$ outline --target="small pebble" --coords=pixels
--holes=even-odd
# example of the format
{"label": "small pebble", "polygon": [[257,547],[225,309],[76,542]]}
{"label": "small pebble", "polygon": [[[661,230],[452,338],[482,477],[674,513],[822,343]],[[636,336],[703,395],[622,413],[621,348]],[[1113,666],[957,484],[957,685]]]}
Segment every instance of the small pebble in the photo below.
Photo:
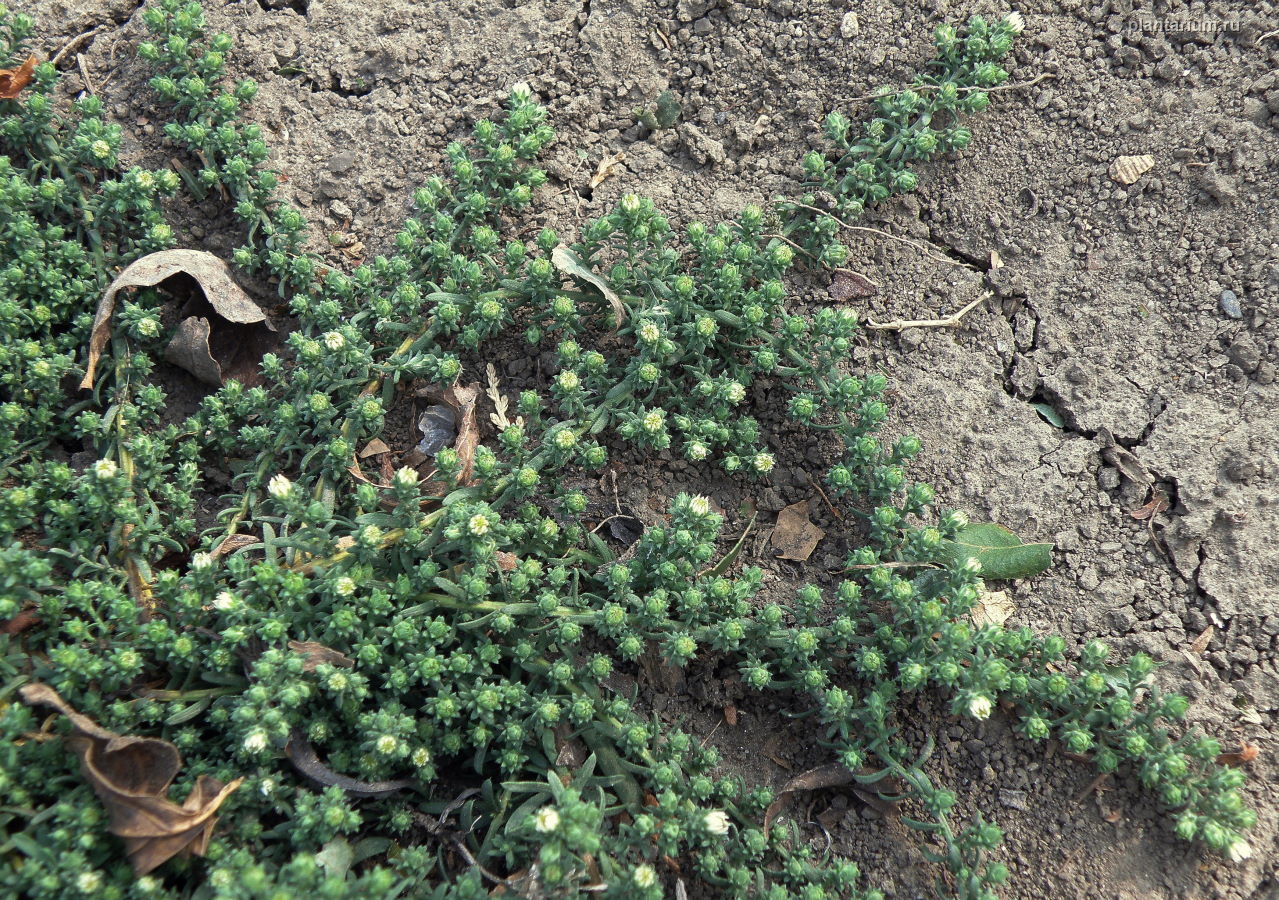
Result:
{"label": "small pebble", "polygon": [[1220,306],[1223,312],[1232,319],[1242,319],[1243,315],[1239,299],[1235,292],[1228,289],[1222,292],[1220,299]]}

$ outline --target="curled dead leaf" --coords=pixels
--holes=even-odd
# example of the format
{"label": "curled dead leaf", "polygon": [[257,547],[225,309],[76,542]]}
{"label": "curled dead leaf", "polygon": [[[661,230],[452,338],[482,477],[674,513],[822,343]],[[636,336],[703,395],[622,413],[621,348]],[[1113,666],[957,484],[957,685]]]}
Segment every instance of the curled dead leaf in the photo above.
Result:
{"label": "curled dead leaf", "polygon": [[989,591],[981,595],[971,611],[971,617],[974,625],[981,627],[987,625],[1003,625],[1016,609],[1006,591]]}
{"label": "curled dead leaf", "polygon": [[240,549],[261,542],[253,535],[237,534],[230,535],[223,539],[210,555],[215,559],[235,552]]}
{"label": "curled dead leaf", "polygon": [[1190,647],[1190,652],[1196,654],[1202,654],[1208,647],[1215,633],[1214,625],[1210,624],[1195,638]]}
{"label": "curled dead leaf", "polygon": [[379,438],[374,438],[367,443],[364,448],[359,451],[358,458],[363,459],[373,456],[391,452],[389,446]]}
{"label": "curled dead leaf", "polygon": [[594,190],[608,178],[613,175],[620,164],[625,159],[626,153],[619,151],[602,159],[589,183],[590,190]]}
{"label": "curled dead leaf", "polygon": [[[767,835],[775,818],[792,800],[796,794],[830,787],[838,787],[855,783],[859,776],[840,763],[832,763],[807,770],[788,781],[765,812],[764,821],[764,831]],[[882,816],[887,817],[896,814],[896,804],[882,799],[878,791],[856,789],[857,796]],[[887,790],[896,790],[892,779],[885,779]],[[869,770],[862,770],[862,775],[868,774]]]}
{"label": "curled dead leaf", "polygon": [[1259,756],[1260,750],[1258,746],[1249,744],[1245,741],[1241,743],[1241,749],[1236,752],[1228,752],[1220,754],[1216,757],[1216,763],[1236,767],[1252,762]]}
{"label": "curled dead leaf", "polygon": [[520,562],[519,558],[515,555],[506,551],[496,551],[496,557],[499,569],[504,572],[508,572],[518,568]]}
{"label": "curled dead leaf", "polygon": [[314,782],[324,787],[335,786],[354,796],[365,797],[379,797],[388,795],[411,786],[412,782],[406,779],[377,782],[366,782],[336,773],[320,760],[313,747],[300,731],[295,730],[291,735],[285,751],[290,761],[299,772]]}
{"label": "curled dead leaf", "polygon": [[[476,404],[482,388],[477,381],[467,385],[454,385],[441,392],[432,390],[425,395],[429,398],[447,405],[454,413],[457,426],[456,438],[453,445],[462,463],[457,483],[463,487],[473,484],[472,475],[475,454],[479,440],[479,430],[476,418]],[[435,481],[424,486],[426,493],[443,492],[447,487]]]}
{"label": "curled dead leaf", "polygon": [[604,279],[591,270],[567,245],[561,244],[553,250],[551,258],[552,265],[561,272],[590,285],[596,289],[610,305],[614,316],[614,327],[620,329],[626,318],[626,309],[620,298]]}
{"label": "curled dead leaf", "polygon": [[205,854],[216,822],[215,812],[244,779],[237,779],[227,784],[202,774],[181,807],[166,798],[167,791],[183,764],[176,746],[160,739],[117,735],[75,711],[48,685],[33,682],[20,688],[20,696],[27,704],[51,707],[69,719],[74,730],[65,741],[80,759],[82,772],[109,813],[109,831],[123,839],[129,860],[137,876],[148,873],[175,856]]}
{"label": "curled dead leaf", "polygon": [[1169,508],[1170,504],[1167,497],[1161,493],[1155,492],[1151,500],[1140,508],[1129,511],[1131,517],[1137,520],[1151,520],[1165,510]]}
{"label": "curled dead leaf", "polygon": [[354,661],[340,652],[332,649],[318,642],[290,640],[287,645],[290,650],[303,656],[303,672],[313,672],[321,665],[326,664],[339,667],[349,668],[354,666]]}
{"label": "curled dead leaf", "polygon": [[877,285],[865,276],[852,270],[842,268],[837,270],[828,288],[828,294],[834,302],[846,302],[852,300],[868,298],[877,294],[879,289]]}
{"label": "curled dead leaf", "polygon": [[34,68],[39,63],[37,58],[33,53],[19,67],[11,69],[0,69],[0,99],[14,99],[33,79]]}
{"label": "curled dead leaf", "polygon": [[259,307],[233,280],[228,263],[208,252],[185,249],[174,249],[149,254],[128,265],[106,289],[98,305],[91,331],[85,375],[80,385],[81,389],[92,388],[97,365],[111,333],[111,322],[119,292],[126,288],[153,287],[180,276],[193,280],[197,288],[181,313],[182,321],[165,352],[166,359],[207,383],[220,387],[229,378],[248,384],[255,379],[258,361],[269,346],[268,334],[275,330]]}
{"label": "curled dead leaf", "polygon": [[0,622],[0,635],[12,637],[20,634],[41,621],[38,615],[33,610],[23,610],[13,617]]}
{"label": "curled dead leaf", "polygon": [[809,501],[802,501],[783,508],[779,513],[770,540],[778,558],[805,561],[809,558],[819,542],[826,535],[823,530],[811,522],[808,516]]}

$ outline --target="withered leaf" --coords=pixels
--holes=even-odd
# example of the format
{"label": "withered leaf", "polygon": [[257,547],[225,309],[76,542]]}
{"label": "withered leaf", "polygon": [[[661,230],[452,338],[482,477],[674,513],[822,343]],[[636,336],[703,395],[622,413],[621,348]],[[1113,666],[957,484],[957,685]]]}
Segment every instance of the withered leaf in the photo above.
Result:
{"label": "withered leaf", "polygon": [[986,625],[1003,625],[1016,609],[1006,591],[990,591],[982,594],[971,611],[971,617],[974,624],[979,627]]}
{"label": "withered leaf", "polygon": [[0,621],[0,634],[11,637],[20,634],[41,621],[38,615],[33,610],[23,610],[10,619]]}
{"label": "withered leaf", "polygon": [[238,534],[227,535],[210,554],[214,559],[231,554],[243,548],[260,542],[260,539],[251,535]]}
{"label": "withered leaf", "polygon": [[[810,769],[793,778],[783,787],[765,813],[764,820],[764,829],[767,834],[774,819],[792,800],[796,794],[830,787],[837,787],[851,784],[856,781],[856,775],[844,765],[837,763],[831,763]],[[882,815],[886,817],[896,813],[896,805],[879,797],[875,790],[856,790],[857,796]],[[863,770],[863,775],[870,771]]]}
{"label": "withered leaf", "polygon": [[222,385],[222,368],[212,356],[210,345],[211,326],[208,319],[197,317],[188,317],[181,322],[170,342],[165,349],[164,356],[167,361],[188,372],[204,383],[214,385]]}
{"label": "withered leaf", "polygon": [[770,542],[777,552],[776,557],[783,559],[805,561],[809,558],[819,542],[826,535],[823,530],[811,522],[808,516],[809,501],[802,501],[783,508],[778,514],[777,523],[771,535]]}
{"label": "withered leaf", "polygon": [[358,458],[363,459],[373,456],[391,452],[389,446],[379,438],[374,438],[368,442],[362,450],[358,453]]}
{"label": "withered leaf", "polygon": [[175,745],[159,739],[117,735],[75,711],[48,685],[33,682],[20,688],[21,699],[28,704],[52,707],[70,720],[74,731],[65,741],[80,759],[82,772],[109,813],[109,831],[123,839],[129,860],[137,876],[148,873],[176,855],[205,854],[216,820],[215,813],[226,798],[244,781],[241,777],[227,784],[202,774],[181,807],[165,796],[183,763]]}
{"label": "withered leaf", "polygon": [[290,650],[303,656],[303,672],[313,672],[320,665],[325,664],[347,668],[354,667],[354,661],[340,652],[332,649],[317,642],[290,640],[287,645]]}
{"label": "withered leaf", "polygon": [[591,178],[589,184],[590,189],[594,190],[615,172],[620,163],[625,159],[626,154],[619,150],[618,152],[601,160],[594,175]]}
{"label": "withered leaf", "polygon": [[508,572],[518,568],[520,561],[516,555],[506,551],[496,551],[496,557],[499,569],[504,572]]}
{"label": "withered leaf", "polygon": [[1129,513],[1131,517],[1137,520],[1147,520],[1152,519],[1168,508],[1170,504],[1166,496],[1161,493],[1156,492],[1150,501],[1138,509],[1132,510]]}
{"label": "withered leaf", "polygon": [[836,272],[828,289],[828,293],[832,300],[840,302],[871,297],[878,293],[878,286],[863,275],[854,271],[840,268]]}
{"label": "withered leaf", "polygon": [[626,314],[625,306],[620,298],[604,279],[591,270],[567,245],[561,244],[552,251],[551,262],[558,270],[597,289],[613,310],[615,328],[620,328],[625,320]]}
{"label": "withered leaf", "polygon": [[321,786],[336,786],[353,796],[368,797],[379,797],[388,795],[411,786],[412,782],[406,779],[377,782],[366,782],[336,773],[320,760],[313,747],[300,731],[294,730],[285,749],[286,754],[294,766],[300,773]]}
{"label": "withered leaf", "polygon": [[1190,651],[1195,654],[1202,654],[1210,644],[1215,632],[1214,626],[1210,624],[1195,638],[1191,645]]}
{"label": "withered leaf", "polygon": [[1260,750],[1258,746],[1249,744],[1245,741],[1241,743],[1241,749],[1236,752],[1228,752],[1220,754],[1216,757],[1216,763],[1236,767],[1252,762],[1258,757]]}
{"label": "withered leaf", "polygon": [[34,68],[39,63],[37,58],[33,53],[24,61],[22,65],[14,69],[0,69],[0,99],[14,99],[33,79]]}
{"label": "withered leaf", "polygon": [[[194,281],[203,297],[202,303],[192,298],[183,314],[185,331],[178,329],[182,342],[172,352],[179,358],[170,360],[177,366],[200,356],[199,338],[206,336],[206,354],[218,370],[216,380],[207,362],[202,359],[187,370],[203,381],[220,386],[225,379],[232,378],[246,382],[256,373],[256,365],[266,347],[268,333],[275,330],[261,310],[233,279],[226,262],[207,252],[185,249],[172,249],[146,255],[127,266],[107,288],[98,304],[91,332],[85,376],[80,386],[84,390],[92,387],[97,365],[107,342],[118,293],[125,288],[153,287],[178,276],[185,276]],[[202,329],[191,319],[206,320]]]}
{"label": "withered leaf", "polygon": [[1102,448],[1101,454],[1104,460],[1131,481],[1141,484],[1153,484],[1155,479],[1132,453],[1118,444]]}
{"label": "withered leaf", "polygon": [[[457,434],[453,446],[460,458],[462,464],[458,480],[459,485],[466,486],[474,483],[471,478],[475,454],[479,440],[479,431],[476,415],[477,399],[481,392],[481,386],[477,381],[467,385],[454,385],[441,392],[432,390],[425,395],[431,399],[445,404],[453,410],[457,424]],[[424,486],[427,493],[445,491],[445,486],[439,483],[432,483]]]}

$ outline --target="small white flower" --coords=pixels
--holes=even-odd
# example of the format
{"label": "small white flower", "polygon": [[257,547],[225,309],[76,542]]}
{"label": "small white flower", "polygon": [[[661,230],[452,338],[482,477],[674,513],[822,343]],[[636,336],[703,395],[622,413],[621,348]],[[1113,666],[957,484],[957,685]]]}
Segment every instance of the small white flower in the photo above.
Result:
{"label": "small white flower", "polygon": [[481,537],[489,532],[491,526],[488,517],[482,514],[475,514],[469,520],[467,526],[469,533],[476,537]]}
{"label": "small white flower", "polygon": [[707,829],[711,834],[718,835],[724,835],[728,833],[730,825],[730,821],[725,811],[718,810],[714,810],[706,813],[703,820]]}
{"label": "small white flower", "polygon": [[94,141],[90,146],[90,150],[93,155],[100,160],[106,160],[111,154],[112,150],[110,144],[103,140],[99,139]]}
{"label": "small white flower", "polygon": [[236,598],[230,593],[226,591],[222,591],[217,594],[212,604],[215,609],[221,611],[227,611],[233,609],[237,604]]}
{"label": "small white flower", "polygon": [[334,586],[337,594],[342,597],[348,597],[355,593],[357,586],[354,580],[348,576],[342,576],[337,579]]}
{"label": "small white flower", "polygon": [[384,734],[379,737],[375,744],[375,748],[378,753],[383,756],[390,756],[394,754],[398,748],[399,744],[399,740],[394,735]]}
{"label": "small white flower", "polygon": [[535,830],[541,833],[549,833],[555,831],[560,823],[560,816],[558,812],[554,807],[546,806],[537,811],[534,817],[534,826]]}
{"label": "small white flower", "polygon": [[992,704],[989,698],[982,695],[977,695],[970,700],[968,706],[968,711],[971,716],[977,719],[987,719],[990,715],[992,711]]}
{"label": "small white flower", "polygon": [[755,455],[752,460],[752,464],[756,471],[762,474],[769,472],[774,468],[775,462],[774,456],[770,453],[764,452],[760,452]]}
{"label": "small white flower", "polygon": [[268,798],[273,795],[276,788],[276,783],[274,779],[270,778],[263,778],[259,785],[259,791],[262,796]]}
{"label": "small white flower", "polygon": [[328,350],[335,352],[342,350],[345,346],[346,342],[344,336],[340,333],[335,331],[325,332],[322,338],[323,343]]}
{"label": "small white flower", "polygon": [[191,569],[198,571],[208,570],[213,564],[213,557],[207,552],[200,551],[192,555],[191,562]]}
{"label": "small white flower", "polygon": [[426,766],[430,761],[431,757],[429,751],[424,747],[419,747],[413,751],[411,758],[413,765],[420,767]]}
{"label": "small white flower", "polygon": [[633,873],[632,880],[636,886],[645,889],[652,887],[657,883],[657,876],[655,870],[650,866],[646,864],[636,868]]}
{"label": "small white flower", "polygon": [[94,463],[93,468],[93,474],[98,480],[107,481],[115,478],[119,470],[117,465],[113,460],[107,459],[101,459]]}
{"label": "small white flower", "polygon": [[1018,11],[1014,11],[1005,16],[1005,22],[1008,27],[1014,34],[1021,33],[1025,26],[1025,21],[1023,16]]}
{"label": "small white flower", "polygon": [[243,746],[244,750],[251,754],[256,754],[265,750],[268,744],[268,736],[266,732],[260,729],[256,729],[248,734],[243,742]]}
{"label": "small white flower", "polygon": [[84,894],[94,894],[98,892],[102,885],[102,874],[96,870],[91,870],[80,873],[77,877],[76,882],[77,889]]}
{"label": "small white flower", "polygon": [[982,571],[982,562],[976,557],[967,557],[962,566],[963,570],[970,573],[977,574]]}
{"label": "small white flower", "polygon": [[291,495],[293,488],[292,482],[283,474],[277,474],[270,479],[268,486],[268,493],[277,500],[282,501],[286,499]]}
{"label": "small white flower", "polygon": [[393,476],[393,480],[396,486],[402,489],[409,489],[417,485],[419,480],[419,476],[415,469],[405,466],[397,470]]}
{"label": "small white flower", "polygon": [[746,394],[745,388],[740,382],[732,382],[727,386],[726,395],[729,403],[736,405],[742,402],[745,398]]}
{"label": "small white flower", "polygon": [[698,517],[704,517],[710,513],[711,509],[710,502],[708,498],[704,496],[693,496],[689,502],[689,509],[692,514]]}
{"label": "small white flower", "polygon": [[1241,838],[1237,838],[1227,847],[1226,854],[1229,860],[1233,862],[1240,862],[1249,859],[1254,854],[1251,846]]}

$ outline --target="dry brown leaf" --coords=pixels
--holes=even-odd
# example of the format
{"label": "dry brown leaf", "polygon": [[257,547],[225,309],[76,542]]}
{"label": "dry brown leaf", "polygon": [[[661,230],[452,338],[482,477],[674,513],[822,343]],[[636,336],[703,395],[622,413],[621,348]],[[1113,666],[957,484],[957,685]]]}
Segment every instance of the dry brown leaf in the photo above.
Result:
{"label": "dry brown leaf", "polygon": [[202,381],[220,386],[226,378],[248,381],[266,347],[265,334],[275,330],[259,307],[235,282],[226,263],[212,254],[197,250],[175,249],[148,254],[127,266],[107,288],[98,304],[91,331],[85,375],[80,385],[81,389],[92,389],[97,365],[108,340],[118,292],[126,288],[153,287],[174,277],[184,275],[195,281],[204,300],[188,302],[178,333],[165,354],[174,364],[185,368]]}
{"label": "dry brown leaf", "polygon": [[340,652],[332,649],[318,642],[290,640],[287,645],[290,650],[303,656],[303,672],[307,673],[314,672],[319,665],[326,664],[346,668],[354,667],[354,661]]}
{"label": "dry brown leaf", "polygon": [[1190,651],[1195,654],[1202,654],[1210,644],[1215,633],[1215,629],[1213,625],[1209,624],[1195,639],[1190,646]]}
{"label": "dry brown leaf", "polygon": [[809,558],[819,542],[826,535],[823,530],[811,522],[808,516],[809,501],[802,501],[783,508],[778,514],[777,522],[770,539],[771,544],[776,550],[777,558],[804,561]]}
{"label": "dry brown leaf", "polygon": [[1004,263],[1001,256],[997,250],[993,250],[990,252],[989,265],[989,269],[993,271],[1004,267]]}
{"label": "dry brown leaf", "polygon": [[828,288],[828,295],[836,302],[846,302],[850,300],[863,299],[873,296],[878,293],[878,286],[864,275],[848,269],[838,269],[835,274]]}
{"label": "dry brown leaf", "polygon": [[1015,610],[1015,606],[1005,591],[991,591],[982,594],[971,611],[971,617],[974,624],[979,627],[986,625],[1003,625],[1010,617]]}
{"label": "dry brown leaf", "polygon": [[406,779],[401,779],[379,782],[364,782],[336,773],[320,760],[313,747],[300,731],[294,730],[284,751],[296,769],[302,774],[321,786],[336,786],[353,796],[368,797],[378,797],[385,796],[410,786],[412,782]]}
{"label": "dry brown leaf", "polygon": [[626,154],[622,150],[609,157],[605,157],[598,165],[596,172],[591,178],[589,184],[590,189],[594,190],[596,188],[608,178],[613,175],[618,166],[625,158]]}
{"label": "dry brown leaf", "polygon": [[20,634],[41,621],[38,615],[31,610],[23,610],[13,617],[0,623],[0,634],[11,637]]}
{"label": "dry brown leaf", "polygon": [[[794,777],[785,785],[765,812],[764,821],[764,834],[768,834],[772,822],[784,807],[788,805],[797,793],[852,784],[856,781],[854,773],[842,764],[832,763],[813,768]],[[883,800],[874,789],[855,789],[856,795],[884,817],[896,814],[896,804]],[[886,779],[885,783],[889,790],[893,790],[892,779]],[[863,773],[872,771],[864,768]]]}
{"label": "dry brown leaf", "polygon": [[364,459],[373,456],[392,452],[387,444],[379,438],[374,438],[367,443],[363,449],[358,452],[358,459]]}
{"label": "dry brown leaf", "polygon": [[1130,185],[1155,166],[1156,161],[1154,157],[1150,155],[1118,156],[1112,163],[1109,169],[1109,175],[1115,181],[1124,185]]}
{"label": "dry brown leaf", "polygon": [[1102,448],[1101,454],[1103,459],[1131,481],[1141,484],[1153,484],[1155,479],[1141,463],[1133,453],[1116,444]]}
{"label": "dry brown leaf", "polygon": [[499,569],[504,572],[508,572],[514,570],[519,566],[520,562],[519,558],[515,555],[506,551],[496,551],[496,557]]}
{"label": "dry brown leaf", "polygon": [[1131,517],[1137,520],[1148,520],[1152,519],[1170,507],[1167,497],[1160,493],[1155,493],[1151,500],[1140,508],[1129,511]]}
{"label": "dry brown leaf", "polygon": [[1241,749],[1237,752],[1230,752],[1219,754],[1216,758],[1217,764],[1237,767],[1251,762],[1258,757],[1260,750],[1258,746],[1249,744],[1245,741],[1241,743]]}
{"label": "dry brown leaf", "polygon": [[723,709],[723,715],[726,723],[730,726],[737,726],[739,717],[737,708],[732,704],[727,704]]}
{"label": "dry brown leaf", "polygon": [[33,79],[33,71],[38,62],[37,58],[33,53],[19,67],[12,69],[0,69],[0,99],[14,99]]}
{"label": "dry brown leaf", "polygon": [[[431,399],[448,405],[455,413],[457,424],[457,435],[453,446],[459,455],[462,465],[458,480],[459,486],[467,486],[474,483],[471,478],[480,431],[476,419],[476,402],[482,388],[477,381],[467,385],[454,385],[442,392],[430,391],[424,395]],[[435,482],[423,486],[427,493],[443,492],[447,488],[441,483]]]}
{"label": "dry brown leaf", "polygon": [[239,534],[233,534],[226,537],[210,554],[214,559],[233,553],[244,547],[259,543],[259,539],[251,535]]}
{"label": "dry brown leaf", "polygon": [[181,807],[165,797],[182,764],[178,749],[166,740],[117,735],[77,712],[46,684],[34,683],[21,687],[20,695],[26,704],[52,707],[70,720],[74,731],[65,741],[80,759],[82,772],[109,813],[109,831],[123,839],[129,860],[137,876],[148,873],[175,856],[205,854],[215,823],[217,809],[244,779],[236,779],[227,785],[202,774]]}

